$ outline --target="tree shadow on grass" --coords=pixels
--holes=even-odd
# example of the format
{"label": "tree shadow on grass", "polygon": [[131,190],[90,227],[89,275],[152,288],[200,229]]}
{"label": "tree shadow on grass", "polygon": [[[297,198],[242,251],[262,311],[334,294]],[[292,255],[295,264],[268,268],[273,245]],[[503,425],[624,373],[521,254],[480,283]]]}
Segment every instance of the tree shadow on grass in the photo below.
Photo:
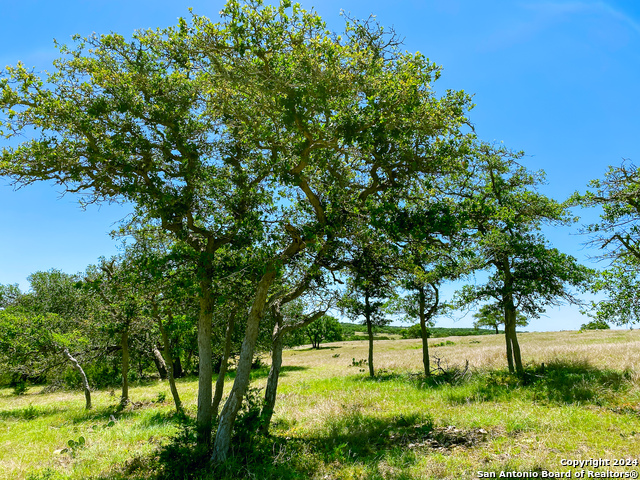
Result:
{"label": "tree shadow on grass", "polygon": [[598,368],[585,361],[575,361],[555,360],[549,363],[526,368],[524,377],[520,378],[503,370],[492,371],[470,380],[469,385],[463,386],[457,391],[453,390],[447,394],[448,401],[453,404],[506,400],[516,397],[547,404],[564,404],[583,405],[588,404],[601,406],[612,402],[632,386],[632,372]]}
{"label": "tree shadow on grass", "polygon": [[295,348],[294,352],[308,352],[326,350],[333,350],[343,348],[342,346],[338,345],[327,345],[325,346],[320,346],[317,348],[310,347],[302,348]]}
{"label": "tree shadow on grass", "polygon": [[133,411],[118,411],[116,405],[109,405],[111,406],[98,407],[91,410],[85,410],[72,413],[67,416],[74,424],[89,422],[106,423],[110,421],[116,421],[120,419],[125,419],[134,417],[140,414],[139,412]]}
{"label": "tree shadow on grass", "polygon": [[451,426],[436,426],[431,417],[422,413],[415,413],[385,417],[364,414],[358,404],[354,404],[346,412],[326,419],[325,425],[313,436],[306,438],[309,448],[320,455],[323,464],[327,466],[336,465],[341,469],[351,466],[364,466],[367,475],[361,478],[381,478],[383,472],[378,470],[392,464],[404,469],[409,469],[418,463],[425,454],[437,452],[447,454],[454,448],[472,448],[486,441],[491,434],[480,428],[464,429]]}
{"label": "tree shadow on grass", "polygon": [[540,400],[552,403],[573,404],[588,404],[603,405],[612,401],[615,397],[629,389],[632,384],[632,376],[630,371],[621,371],[598,368],[589,364],[585,361],[553,361],[546,365],[541,365],[526,371],[524,383],[526,388],[531,390],[535,400]]}
{"label": "tree shadow on grass", "polygon": [[[254,380],[268,377],[270,368],[269,366],[264,366],[259,368],[258,368],[251,371],[250,376],[251,380]],[[304,371],[309,369],[309,367],[297,366],[282,366],[280,372],[280,377],[287,377],[287,372]],[[235,379],[236,375],[236,370],[231,370],[226,374],[226,378]]]}
{"label": "tree shadow on grass", "polygon": [[180,425],[185,425],[193,423],[193,419],[185,414],[176,412],[175,410],[167,412],[155,412],[152,414],[145,417],[139,424],[140,428],[150,428],[167,424]]}
{"label": "tree shadow on grass", "polygon": [[623,393],[633,386],[632,372],[596,367],[583,360],[555,360],[546,364],[532,365],[525,369],[525,376],[521,378],[504,370],[494,370],[486,372],[472,372],[459,366],[453,366],[428,377],[421,374],[387,372],[381,369],[374,378],[367,376],[353,376],[352,382],[399,382],[412,385],[417,389],[434,391],[443,389],[445,399],[451,404],[465,404],[493,401],[508,401],[514,398],[526,399],[537,402],[555,404],[588,404],[602,406],[613,402]]}
{"label": "tree shadow on grass", "polygon": [[12,419],[21,420],[26,420],[28,421],[57,414],[66,410],[66,409],[58,407],[28,405],[28,406],[17,409],[5,410],[0,410],[0,420],[8,420]]}

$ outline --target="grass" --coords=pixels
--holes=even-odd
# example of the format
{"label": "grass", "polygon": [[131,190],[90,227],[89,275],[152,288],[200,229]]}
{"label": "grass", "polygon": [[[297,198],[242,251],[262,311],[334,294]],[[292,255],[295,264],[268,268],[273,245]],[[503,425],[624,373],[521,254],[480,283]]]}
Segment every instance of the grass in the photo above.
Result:
{"label": "grass", "polygon": [[[271,436],[239,439],[233,443],[235,457],[213,471],[195,468],[206,466],[207,452],[194,452],[190,421],[174,416],[167,384],[159,382],[131,387],[133,406],[117,413],[117,398],[106,391],[93,392],[95,409],[86,413],[81,392],[40,393],[32,386],[26,395],[15,396],[10,388],[0,390],[0,479],[83,479],[152,478],[162,472],[168,478],[233,479],[237,478],[330,479],[445,479],[474,478],[478,472],[571,470],[560,463],[562,459],[635,458],[640,450],[640,332],[634,331],[526,333],[520,336],[527,374],[524,383],[505,372],[504,339],[500,336],[434,338],[433,344],[443,344],[431,351],[445,371],[460,372],[468,360],[468,375],[422,377],[420,340],[376,341],[374,355],[377,377],[369,380],[367,367],[353,366],[353,360],[367,359],[367,345],[357,341],[324,345],[322,350],[300,348],[284,352],[284,366]],[[197,384],[194,378],[180,381],[179,388],[189,417],[195,417]],[[266,367],[253,372],[253,387],[263,387],[266,380]],[[85,444],[61,453],[70,440],[78,441],[82,435]],[[244,414],[244,421],[251,430],[251,415]],[[630,467],[610,469],[627,472]]]}

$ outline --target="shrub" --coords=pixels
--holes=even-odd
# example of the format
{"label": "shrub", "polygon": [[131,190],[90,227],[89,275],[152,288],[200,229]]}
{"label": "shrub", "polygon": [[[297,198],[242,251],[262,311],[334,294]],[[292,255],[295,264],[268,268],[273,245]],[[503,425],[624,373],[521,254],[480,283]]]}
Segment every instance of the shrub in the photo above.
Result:
{"label": "shrub", "polygon": [[585,324],[582,324],[580,330],[603,330],[610,329],[609,325],[606,321],[599,319],[591,321]]}

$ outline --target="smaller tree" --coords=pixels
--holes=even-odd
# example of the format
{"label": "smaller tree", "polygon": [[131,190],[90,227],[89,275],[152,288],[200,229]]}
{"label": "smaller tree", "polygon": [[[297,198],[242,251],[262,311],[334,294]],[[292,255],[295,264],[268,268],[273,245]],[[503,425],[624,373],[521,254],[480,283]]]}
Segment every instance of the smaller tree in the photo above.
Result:
{"label": "smaller tree", "polygon": [[357,248],[349,265],[350,274],[348,291],[339,304],[343,314],[355,321],[362,321],[367,327],[369,346],[368,362],[370,378],[375,376],[373,361],[373,327],[383,326],[390,322],[385,318],[387,299],[393,296],[393,283],[389,266],[390,262],[388,252],[379,244],[370,243]]}
{"label": "smaller tree", "polygon": [[23,294],[20,290],[18,284],[8,284],[6,285],[0,284],[0,309],[6,308],[10,306],[18,303]]}
{"label": "smaller tree", "polygon": [[603,330],[610,329],[609,325],[606,321],[602,320],[594,320],[585,324],[582,324],[580,330]]}
{"label": "smaller tree", "polygon": [[92,409],[90,389],[88,381],[84,371],[75,357],[70,353],[69,349],[72,345],[76,348],[89,342],[77,328],[76,323],[54,313],[33,313],[17,307],[11,307],[0,311],[0,361],[8,371],[18,376],[22,379],[43,377],[46,372],[69,361],[81,377],[86,403],[86,409]]}
{"label": "smaller tree", "polygon": [[[490,327],[495,329],[495,333],[499,335],[499,325],[504,324],[504,309],[497,303],[483,305],[473,316],[476,320],[474,323],[474,328]],[[516,326],[527,326],[529,322],[525,316],[521,313],[517,311],[516,320]]]}
{"label": "smaller tree", "polygon": [[342,340],[342,327],[337,319],[328,315],[324,315],[324,316],[313,322],[304,329],[304,333],[308,336],[314,349],[319,349],[321,341],[326,341],[330,342]]}

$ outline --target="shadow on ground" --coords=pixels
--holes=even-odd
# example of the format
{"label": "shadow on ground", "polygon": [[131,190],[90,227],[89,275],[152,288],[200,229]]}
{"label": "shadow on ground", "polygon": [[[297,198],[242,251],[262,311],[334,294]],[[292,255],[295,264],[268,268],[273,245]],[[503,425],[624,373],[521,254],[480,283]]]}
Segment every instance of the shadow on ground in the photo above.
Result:
{"label": "shadow on ground", "polygon": [[[270,368],[269,366],[263,366],[252,370],[250,374],[252,380],[254,380],[268,377]],[[287,372],[301,371],[308,370],[309,367],[297,366],[281,366],[280,377],[285,377],[287,374]],[[236,375],[236,371],[231,369],[225,376],[230,379],[235,379]]]}
{"label": "shadow on ground", "polygon": [[365,375],[348,377],[351,382],[403,382],[425,390],[445,390],[444,396],[449,403],[454,404],[495,401],[507,401],[514,398],[526,399],[541,403],[559,404],[596,405],[601,406],[615,403],[620,400],[620,394],[626,392],[634,386],[632,371],[620,371],[592,366],[587,361],[553,361],[546,364],[531,365],[526,368],[524,377],[520,378],[506,370],[472,371],[464,366],[454,365],[438,371],[428,378],[422,374],[412,373],[389,373],[381,369],[374,378]]}
{"label": "shadow on ground", "polygon": [[54,415],[61,412],[66,411],[66,408],[53,407],[47,406],[37,406],[29,405],[25,407],[7,410],[0,410],[0,420],[8,420],[12,419],[19,420],[33,420],[44,417]]}

